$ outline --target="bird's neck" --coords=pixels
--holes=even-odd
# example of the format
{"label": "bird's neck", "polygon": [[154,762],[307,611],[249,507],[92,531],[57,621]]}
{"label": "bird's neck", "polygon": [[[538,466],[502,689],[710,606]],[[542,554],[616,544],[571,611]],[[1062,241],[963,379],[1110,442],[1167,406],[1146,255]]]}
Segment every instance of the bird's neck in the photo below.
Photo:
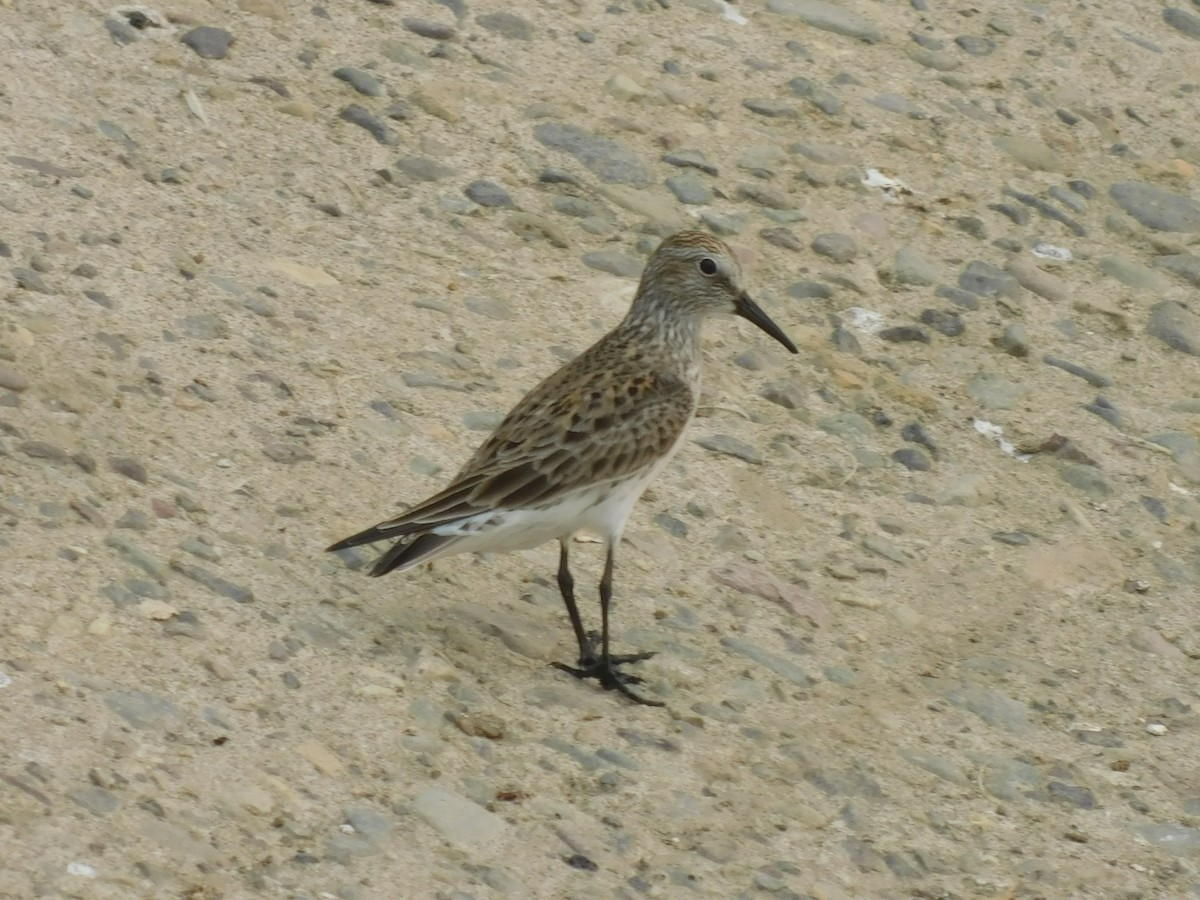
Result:
{"label": "bird's neck", "polygon": [[653,306],[642,306],[636,303],[619,326],[619,330],[635,337],[643,345],[657,345],[673,353],[687,356],[700,357],[702,317],[692,315],[665,315],[663,311]]}

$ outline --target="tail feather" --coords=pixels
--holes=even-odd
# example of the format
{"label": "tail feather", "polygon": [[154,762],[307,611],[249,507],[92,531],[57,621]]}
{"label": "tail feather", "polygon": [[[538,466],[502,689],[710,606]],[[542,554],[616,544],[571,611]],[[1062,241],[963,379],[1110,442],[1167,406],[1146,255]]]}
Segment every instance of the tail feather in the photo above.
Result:
{"label": "tail feather", "polygon": [[411,540],[403,540],[391,546],[374,564],[368,574],[373,577],[379,577],[394,570],[408,568],[446,551],[450,545],[460,540],[460,536],[446,536],[429,533],[424,533]]}

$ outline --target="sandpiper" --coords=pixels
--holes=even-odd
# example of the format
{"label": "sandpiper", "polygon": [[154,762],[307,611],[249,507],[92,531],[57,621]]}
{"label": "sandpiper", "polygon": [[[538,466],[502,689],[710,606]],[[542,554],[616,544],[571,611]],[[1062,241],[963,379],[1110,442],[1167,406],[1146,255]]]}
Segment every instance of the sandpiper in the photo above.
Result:
{"label": "sandpiper", "polygon": [[[628,687],[643,681],[620,666],[650,658],[651,652],[617,655],[610,653],[610,611],[615,554],[625,525],[639,496],[676,451],[696,410],[701,386],[701,326],[706,317],[723,312],[748,319],[795,354],[798,348],[746,293],[738,263],[726,243],[704,232],[684,231],[664,240],[649,260],[625,320],[586,351],[545,379],[518,403],[445,489],[398,516],[332,544],[330,552],[387,539],[398,539],[375,563],[368,574],[378,576],[452,553],[525,550],[555,539],[561,548],[557,580],[580,652],[576,665],[553,664],[578,678],[591,678],[639,703],[660,706]],[[568,560],[570,539],[578,532],[592,533],[604,543],[605,563],[600,588],[601,633],[585,631],[577,605]]]}

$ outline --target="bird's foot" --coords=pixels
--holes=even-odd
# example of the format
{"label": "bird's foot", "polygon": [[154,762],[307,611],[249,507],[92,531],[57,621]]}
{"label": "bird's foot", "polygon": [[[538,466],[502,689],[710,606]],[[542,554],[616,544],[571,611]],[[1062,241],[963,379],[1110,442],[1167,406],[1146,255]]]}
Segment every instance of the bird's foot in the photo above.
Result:
{"label": "bird's foot", "polygon": [[556,662],[551,665],[580,679],[595,678],[605,690],[615,690],[638,704],[650,706],[664,706],[662,702],[647,699],[632,690],[629,685],[642,683],[643,679],[639,676],[620,671],[619,666],[628,663],[638,662],[652,657],[654,652],[644,652],[634,654],[601,656],[580,659],[578,667]]}

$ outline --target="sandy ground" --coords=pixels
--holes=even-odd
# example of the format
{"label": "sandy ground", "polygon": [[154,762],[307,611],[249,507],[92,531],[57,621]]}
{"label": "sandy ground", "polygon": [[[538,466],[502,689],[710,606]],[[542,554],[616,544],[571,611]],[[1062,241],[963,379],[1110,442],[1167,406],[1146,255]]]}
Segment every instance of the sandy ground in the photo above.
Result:
{"label": "sandy ground", "polygon": [[[476,897],[1149,898],[1200,895],[1200,758],[1195,597],[1200,577],[1197,288],[1200,7],[1139,2],[946,4],[638,2],[188,2],[134,11],[66,0],[0,0],[0,896],[11,897]],[[377,581],[361,571],[373,554],[323,555],[325,545],[437,490],[523,391],[620,320],[645,255],[661,237],[685,226],[717,228],[746,259],[753,294],[803,348],[791,358],[744,321],[710,324],[703,410],[691,440],[637,508],[619,559],[615,629],[620,647],[658,650],[639,670],[665,709],[639,708],[548,667],[574,649],[554,583],[555,547],[488,559],[457,558]],[[592,622],[598,554],[578,544],[576,572]]]}

